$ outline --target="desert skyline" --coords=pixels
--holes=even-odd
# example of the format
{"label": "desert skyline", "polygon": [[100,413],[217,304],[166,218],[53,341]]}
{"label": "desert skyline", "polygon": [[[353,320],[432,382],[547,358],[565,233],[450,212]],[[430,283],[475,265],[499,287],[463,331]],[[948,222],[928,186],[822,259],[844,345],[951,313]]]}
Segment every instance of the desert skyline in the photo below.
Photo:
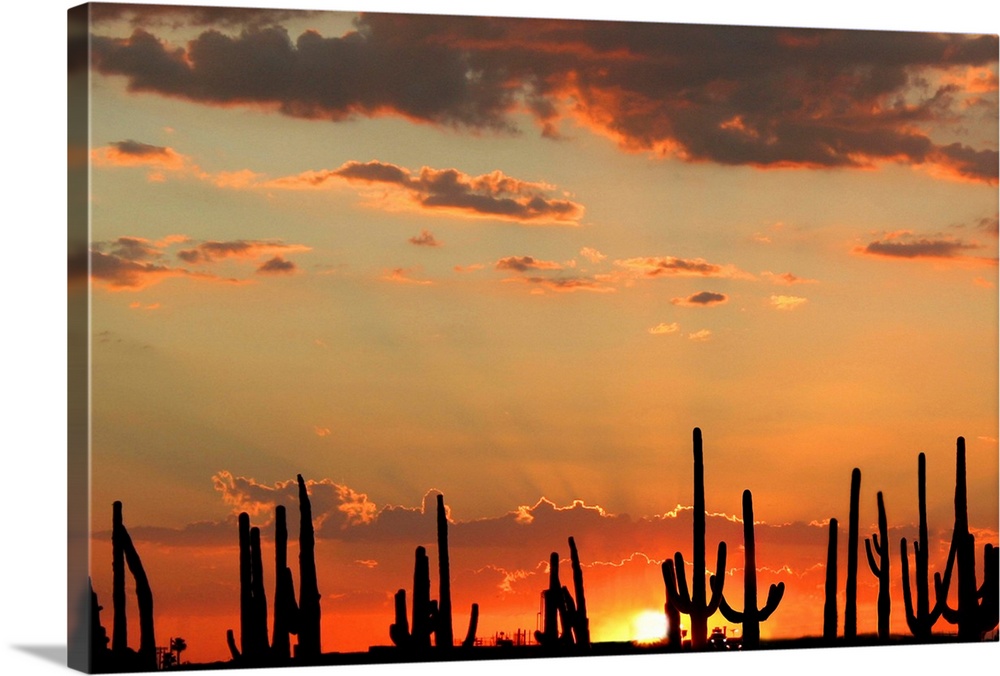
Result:
{"label": "desert skyline", "polygon": [[[972,525],[985,541],[997,541],[996,39],[916,34],[455,19],[348,14],[288,16],[234,11],[215,16],[95,14],[92,69],[93,497],[95,589],[108,588],[102,506],[120,499],[137,545],[168,588],[167,633],[208,637],[239,602],[224,565],[234,559],[235,513],[246,509],[262,524],[297,472],[308,478],[326,520],[318,528],[324,593],[325,649],[387,643],[392,591],[406,585],[412,548],[430,536],[421,506],[431,492],[443,492],[454,522],[456,612],[478,601],[483,633],[506,629],[537,602],[548,554],[574,535],[593,577],[595,638],[634,639],[636,613],[663,608],[659,562],[690,545],[690,429],[705,431],[710,542],[727,539],[738,570],[740,495],[753,490],[763,586],[780,578],[790,589],[764,635],[819,634],[826,519],[845,521],[851,468],[863,470],[862,539],[875,527],[875,491],[884,492],[894,539],[916,531],[916,454],[928,453],[929,519],[946,551],[953,506],[955,437],[968,439]],[[226,656],[224,640],[211,647],[191,641],[189,658]],[[169,571],[179,560],[201,591],[194,593]],[[337,634],[337,617],[353,618],[356,636]],[[220,615],[191,619],[208,597]],[[329,87],[318,72],[340,77]]]}

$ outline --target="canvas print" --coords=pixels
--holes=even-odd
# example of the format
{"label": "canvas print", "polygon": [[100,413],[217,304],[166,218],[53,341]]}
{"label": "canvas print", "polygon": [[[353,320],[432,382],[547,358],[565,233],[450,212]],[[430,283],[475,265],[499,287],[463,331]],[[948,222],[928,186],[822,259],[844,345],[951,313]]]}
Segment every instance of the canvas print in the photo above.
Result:
{"label": "canvas print", "polygon": [[996,35],[385,13],[224,7],[91,3],[69,10],[69,635],[71,667],[93,672],[366,664],[683,653],[998,641],[998,39]]}

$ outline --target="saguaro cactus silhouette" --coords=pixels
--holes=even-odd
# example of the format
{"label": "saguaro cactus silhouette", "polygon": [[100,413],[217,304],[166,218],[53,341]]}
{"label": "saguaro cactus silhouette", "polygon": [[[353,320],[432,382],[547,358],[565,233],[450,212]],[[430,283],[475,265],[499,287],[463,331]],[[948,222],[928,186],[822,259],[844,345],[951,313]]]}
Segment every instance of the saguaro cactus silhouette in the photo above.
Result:
{"label": "saguaro cactus silhouette", "polygon": [[680,612],[677,606],[675,597],[677,586],[676,576],[674,568],[674,562],[668,558],[663,562],[661,566],[666,592],[666,598],[664,607],[667,623],[667,646],[673,650],[680,650],[682,641],[681,634]]}
{"label": "saguaro cactus silhouette", "polygon": [[883,497],[883,493],[879,491],[877,495],[878,519],[879,533],[865,539],[865,545],[867,558],[871,571],[879,579],[877,605],[878,620],[877,625],[879,638],[884,641],[889,639],[890,625],[891,601],[889,588],[890,584],[890,559],[887,528],[887,521]]}
{"label": "saguaro cactus silhouette", "polygon": [[859,468],[854,468],[852,472],[851,485],[846,578],[844,624],[844,639],[849,642],[855,639],[857,634],[857,579],[859,528],[859,514],[861,473]]}
{"label": "saguaro cactus silhouette", "polygon": [[478,603],[473,603],[471,607],[470,619],[466,637],[462,643],[462,647],[465,648],[473,647],[475,645],[477,629],[478,625],[479,607]]}
{"label": "saguaro cactus silhouette", "polygon": [[289,660],[291,655],[290,634],[298,634],[297,619],[298,610],[294,592],[294,585],[290,569],[287,564],[287,536],[286,509],[282,504],[275,507],[275,588],[273,609],[272,654],[276,662],[280,663]]}
{"label": "saguaro cactus silhouette", "polygon": [[558,625],[559,610],[563,600],[562,587],[560,582],[558,569],[559,561],[559,554],[553,551],[550,555],[549,572],[549,586],[543,593],[544,608],[543,613],[543,629],[535,632],[536,641],[543,646],[552,647],[558,644],[560,637]]}
{"label": "saguaro cactus silhouette", "polygon": [[677,610],[691,617],[691,643],[693,648],[697,649],[706,646],[708,634],[707,628],[708,618],[718,610],[723,591],[726,555],[726,542],[719,542],[716,572],[710,579],[711,597],[706,601],[705,568],[705,540],[706,518],[704,486],[704,467],[701,429],[693,428],[694,481],[693,532],[693,558],[692,587],[689,595],[684,568],[684,560],[681,552],[676,552],[674,558],[675,575],[677,588],[668,592],[674,599]]}
{"label": "saguaro cactus silhouette", "polygon": [[784,593],[784,583],[772,584],[769,589],[765,606],[757,609],[756,554],[752,495],[750,490],[744,490],[742,497],[744,544],[744,611],[740,612],[733,609],[722,595],[720,606],[723,616],[730,622],[742,624],[743,628],[742,648],[751,649],[759,646],[760,638],[760,623],[767,620],[776,609]]}
{"label": "saguaro cactus silhouette", "polygon": [[[900,554],[903,598],[908,628],[917,639],[928,640],[931,636],[933,626],[941,615],[941,602],[936,600],[933,608],[930,607],[929,590],[928,552],[929,548],[926,502],[926,458],[924,452],[918,455],[918,539],[913,541],[917,598],[916,607],[913,605],[909,576],[909,559],[907,541],[905,537],[900,540]],[[939,584],[946,597],[948,587]]]}
{"label": "saguaro cactus silhouette", "polygon": [[430,637],[433,631],[434,609],[430,597],[430,584],[429,561],[424,546],[417,546],[415,552],[413,587],[412,632],[406,618],[406,593],[404,589],[397,590],[394,598],[395,620],[389,631],[390,637],[396,646],[416,650],[424,650],[430,648]]}
{"label": "saguaro cactus silhouette", "polygon": [[[112,546],[113,550],[113,603],[114,607],[112,653],[112,659],[115,665],[114,670],[152,671],[157,669],[152,592],[141,560],[123,523],[121,502],[116,500],[113,504]],[[127,621],[125,613],[124,570],[126,565],[134,580],[140,627],[140,645],[134,659],[127,645]]]}
{"label": "saguaro cactus silhouette", "polygon": [[958,590],[957,609],[952,609],[947,603],[945,588],[948,584],[935,575],[937,597],[941,602],[942,614],[949,623],[958,624],[958,638],[962,641],[979,641],[983,634],[998,626],[997,576],[998,572],[997,550],[991,543],[984,547],[984,583],[977,589],[975,565],[975,537],[970,533],[968,523],[965,439],[958,436],[956,454],[955,523],[951,548],[944,577],[945,581],[949,579],[952,567],[957,556],[957,584]]}
{"label": "saguaro cactus silhouette", "polygon": [[829,535],[825,584],[824,623],[823,636],[826,643],[833,643],[837,636],[837,622],[838,618],[837,599],[837,579],[838,567],[837,558],[838,548],[837,544],[838,536],[838,522],[836,518],[831,518],[829,525]]}
{"label": "saguaro cactus silhouette", "polygon": [[295,658],[300,661],[309,662],[319,657],[321,653],[320,630],[321,618],[320,603],[315,560],[315,541],[310,500],[303,476],[297,474],[300,518],[299,553],[300,587],[299,592],[299,632]]}
{"label": "saguaro cactus silhouette", "polygon": [[450,585],[450,566],[448,544],[448,524],[443,495],[437,494],[437,532],[439,575],[439,591],[438,614],[435,624],[435,644],[437,648],[451,649],[454,645]]}
{"label": "saguaro cactus silhouette", "polygon": [[573,629],[576,643],[585,648],[590,646],[589,619],[587,615],[587,611],[582,568],[574,537],[570,536],[568,540],[570,551],[574,585],[574,591],[576,595],[576,607],[573,622]]}
{"label": "saguaro cactus silhouette", "polygon": [[257,666],[266,662],[270,656],[270,648],[267,635],[267,608],[263,577],[263,569],[259,528],[250,526],[249,513],[241,512],[238,517],[239,552],[240,606],[240,646],[236,647],[235,637],[230,641],[227,636],[233,659],[249,666]]}

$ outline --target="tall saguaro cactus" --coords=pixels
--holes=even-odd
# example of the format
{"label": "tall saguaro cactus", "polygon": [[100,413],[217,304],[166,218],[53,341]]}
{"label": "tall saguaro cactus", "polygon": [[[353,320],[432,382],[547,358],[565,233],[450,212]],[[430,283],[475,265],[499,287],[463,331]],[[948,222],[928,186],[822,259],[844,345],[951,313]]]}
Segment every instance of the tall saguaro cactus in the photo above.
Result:
{"label": "tall saguaro cactus", "polygon": [[[941,602],[936,600],[933,608],[930,607],[928,562],[929,556],[929,545],[926,504],[926,458],[924,452],[918,455],[918,539],[913,541],[916,585],[916,608],[913,603],[909,575],[909,559],[907,538],[900,538],[900,554],[903,598],[908,628],[917,639],[928,640],[931,636],[933,626],[941,616]],[[947,595],[947,587],[943,587],[944,595]]]}
{"label": "tall saguaro cactus", "polygon": [[570,550],[572,571],[573,571],[574,589],[576,596],[576,610],[573,623],[576,643],[582,647],[590,647],[589,621],[587,611],[582,568],[576,544],[572,535],[568,540]]}
{"label": "tall saguaro cactus", "polygon": [[272,636],[272,653],[277,663],[287,661],[291,655],[289,634],[297,634],[297,606],[294,593],[294,586],[290,570],[287,564],[287,533],[286,510],[282,504],[275,507],[275,585]]}
{"label": "tall saguaro cactus", "polygon": [[454,646],[450,584],[450,566],[448,544],[448,524],[443,495],[437,494],[437,532],[439,575],[439,588],[438,613],[435,624],[435,644],[437,648],[450,649]]}
{"label": "tall saguaro cactus", "polygon": [[890,583],[890,561],[887,520],[883,498],[883,494],[880,490],[877,494],[878,520],[879,533],[865,539],[865,545],[867,558],[871,571],[878,579],[877,611],[878,615],[877,629],[880,640],[888,640],[890,633],[891,598],[889,589]]}
{"label": "tall saguaro cactus", "polygon": [[837,636],[837,622],[838,618],[837,599],[837,585],[838,567],[837,558],[838,548],[837,544],[838,538],[838,522],[836,518],[831,518],[829,525],[829,535],[825,583],[824,623],[823,636],[826,643],[833,643]]}
{"label": "tall saguaro cactus", "polygon": [[958,625],[958,637],[960,641],[979,641],[984,632],[990,631],[998,626],[998,551],[991,543],[984,547],[984,580],[982,586],[977,588],[975,564],[975,538],[969,530],[968,522],[965,439],[958,436],[956,447],[955,523],[952,544],[944,579],[949,579],[953,564],[957,556],[957,577],[958,597],[957,609],[952,609],[947,603],[946,595],[943,591],[947,584],[935,576],[938,598],[942,600],[942,613],[947,622]]}
{"label": "tall saguaro cactus", "polygon": [[760,640],[760,623],[767,620],[776,609],[783,595],[785,587],[783,581],[770,586],[764,608],[757,609],[756,554],[752,495],[750,490],[744,490],[742,497],[744,544],[744,610],[740,612],[733,609],[722,595],[720,606],[723,616],[730,622],[743,624],[743,648],[750,649],[758,647]]}
{"label": "tall saguaro cactus", "polygon": [[321,655],[320,631],[321,613],[315,559],[315,540],[310,500],[303,476],[297,474],[300,518],[299,552],[300,587],[299,594],[299,631],[296,658],[304,663],[314,660]]}
{"label": "tall saguaro cactus", "polygon": [[849,525],[847,549],[847,561],[844,622],[844,639],[849,642],[855,640],[857,633],[857,579],[859,528],[859,514],[861,475],[859,467],[852,470],[850,501]]}
{"label": "tall saguaro cactus", "polygon": [[706,512],[705,506],[703,448],[701,429],[694,427],[693,434],[694,477],[693,536],[693,560],[692,585],[690,594],[686,583],[684,558],[680,552],[676,552],[674,558],[675,575],[677,587],[669,592],[674,599],[677,609],[691,618],[691,644],[694,649],[705,647],[708,636],[708,618],[716,612],[722,599],[726,556],[726,542],[719,542],[716,572],[710,579],[711,597],[707,599],[705,579],[706,568],[705,548]]}
{"label": "tall saguaro cactus", "polygon": [[559,577],[559,557],[557,552],[552,552],[550,556],[549,571],[549,586],[543,593],[544,606],[543,613],[543,630],[534,632],[537,642],[545,646],[554,647],[559,641],[558,617],[562,599],[562,587]]}
{"label": "tall saguaro cactus", "polygon": [[400,647],[418,651],[429,649],[435,613],[430,597],[430,584],[429,559],[423,546],[417,546],[415,552],[412,609],[412,627],[406,620],[406,593],[404,589],[399,589],[394,596],[395,620],[388,631],[394,644]]}

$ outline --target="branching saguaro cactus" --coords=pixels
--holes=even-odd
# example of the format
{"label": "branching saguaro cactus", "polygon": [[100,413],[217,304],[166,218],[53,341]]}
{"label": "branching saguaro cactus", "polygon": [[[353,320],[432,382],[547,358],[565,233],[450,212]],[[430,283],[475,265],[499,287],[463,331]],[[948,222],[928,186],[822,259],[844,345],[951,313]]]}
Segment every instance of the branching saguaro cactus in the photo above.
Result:
{"label": "branching saguaro cactus", "polygon": [[867,559],[872,572],[878,579],[877,614],[877,626],[879,639],[885,641],[889,639],[891,605],[890,588],[890,561],[887,520],[883,498],[883,494],[880,490],[877,494],[878,520],[879,533],[865,539],[865,544]]}
{"label": "branching saguaro cactus", "polygon": [[837,544],[838,538],[838,522],[836,518],[831,518],[829,525],[829,535],[825,583],[824,623],[823,636],[826,643],[831,644],[835,642],[837,635],[838,610],[837,605],[837,585],[838,567],[837,560],[838,548]]}
{"label": "branching saguaro cactus", "polygon": [[310,500],[303,476],[297,474],[300,518],[299,547],[299,568],[300,578],[299,601],[299,631],[295,657],[299,661],[308,663],[317,659],[321,654],[320,629],[321,624],[320,597],[318,586],[315,559],[315,540]]}
{"label": "branching saguaro cactus", "polygon": [[[553,551],[550,555],[549,572],[549,586],[543,593],[544,608],[543,613],[543,630],[535,630],[535,638],[538,643],[547,647],[555,647],[560,643],[562,638],[559,633],[558,620],[563,600],[562,587],[559,577],[559,554]],[[563,627],[564,636],[567,629],[565,623]]]}
{"label": "branching saguaro cactus", "polygon": [[[535,638],[538,643],[548,649],[557,649],[574,648],[581,651],[589,650],[589,623],[585,611],[581,613],[568,587],[561,584],[559,576],[559,554],[553,551],[550,556],[549,571],[549,586],[543,593],[543,629],[535,632]],[[578,598],[583,592],[582,569],[578,570],[579,558],[577,553],[574,565],[574,577],[579,579]],[[572,548],[575,552],[575,542],[570,538]]]}
{"label": "branching saguaro cactus", "polygon": [[751,490],[744,490],[742,497],[744,544],[744,611],[740,612],[733,609],[722,595],[720,606],[723,615],[728,621],[743,625],[742,647],[749,650],[760,646],[760,623],[766,621],[776,609],[783,595],[785,587],[783,582],[770,585],[765,605],[758,610],[757,603],[756,555],[753,506]]}
{"label": "branching saguaro cactus", "polygon": [[412,632],[406,617],[406,593],[404,589],[397,590],[394,599],[395,621],[390,627],[389,633],[393,643],[399,647],[417,651],[430,649],[435,613],[430,597],[430,584],[429,559],[423,546],[418,546],[415,551],[413,587]]}
{"label": "branching saguaro cactus", "polygon": [[664,607],[667,623],[667,644],[670,649],[675,651],[681,648],[682,641],[680,615],[675,596],[677,587],[677,583],[674,563],[670,558],[663,562],[661,566],[666,592],[666,599]]}
{"label": "branching saguaro cactus", "polygon": [[851,642],[857,637],[857,579],[859,528],[859,516],[861,473],[859,468],[853,468],[852,473],[851,484],[846,578],[844,624],[844,641]]}
{"label": "branching saguaro cactus", "polygon": [[[113,504],[112,533],[113,563],[113,607],[112,671],[153,671],[157,669],[153,608],[153,597],[150,585],[139,555],[123,522],[121,502],[116,500]],[[139,616],[140,634],[140,648],[134,653],[127,647],[127,621],[125,613],[125,593],[124,570],[126,566],[134,579]]]}
{"label": "branching saguaro cactus", "polygon": [[[900,538],[900,554],[903,598],[908,628],[917,639],[924,640],[930,639],[933,626],[941,616],[941,603],[938,599],[932,608],[930,607],[928,562],[929,546],[926,503],[926,460],[924,452],[918,455],[918,507],[919,511],[918,538],[913,541],[917,600],[915,608],[913,603],[909,575],[909,559],[907,538]],[[945,597],[947,594],[947,587],[941,584]]]}
{"label": "branching saguaro cactus", "polygon": [[[980,641],[984,633],[998,627],[998,565],[997,550],[991,543],[984,547],[984,582],[977,588],[975,565],[975,537],[970,533],[968,522],[965,442],[964,437],[958,437],[956,455],[955,528],[943,582],[937,574],[935,578],[937,597],[941,602],[942,614],[947,622],[958,625],[958,638],[962,641]],[[958,598],[957,610],[947,605],[946,588],[956,556],[958,568],[957,576]]]}
{"label": "branching saguaro cactus", "polygon": [[726,542],[719,542],[716,573],[710,578],[711,598],[707,600],[705,577],[706,568],[705,549],[706,512],[705,508],[703,451],[701,430],[694,427],[693,434],[694,475],[693,538],[693,557],[692,588],[690,594],[686,583],[684,558],[680,552],[675,553],[674,565],[677,588],[668,591],[668,597],[672,597],[678,610],[691,617],[691,643],[694,650],[706,646],[708,635],[708,618],[718,610],[723,591],[726,555]]}

